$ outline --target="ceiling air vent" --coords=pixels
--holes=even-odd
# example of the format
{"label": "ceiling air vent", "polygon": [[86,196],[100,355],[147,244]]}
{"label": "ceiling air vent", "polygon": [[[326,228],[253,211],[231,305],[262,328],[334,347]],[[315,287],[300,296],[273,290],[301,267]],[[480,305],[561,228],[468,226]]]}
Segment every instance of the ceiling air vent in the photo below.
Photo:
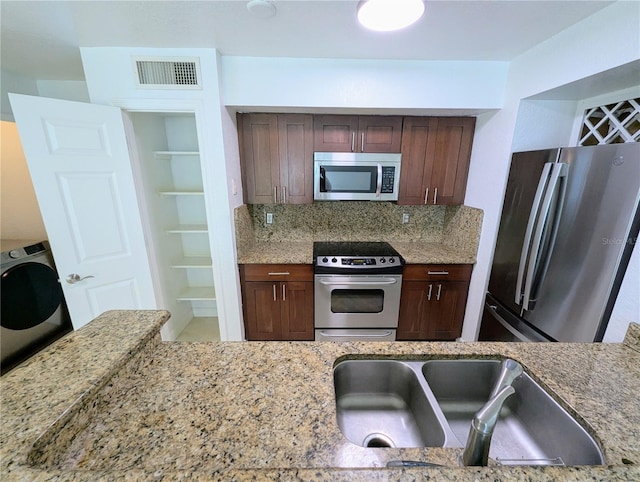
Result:
{"label": "ceiling air vent", "polygon": [[197,58],[156,58],[134,58],[137,83],[138,88],[155,89],[200,89],[201,85],[200,66]]}

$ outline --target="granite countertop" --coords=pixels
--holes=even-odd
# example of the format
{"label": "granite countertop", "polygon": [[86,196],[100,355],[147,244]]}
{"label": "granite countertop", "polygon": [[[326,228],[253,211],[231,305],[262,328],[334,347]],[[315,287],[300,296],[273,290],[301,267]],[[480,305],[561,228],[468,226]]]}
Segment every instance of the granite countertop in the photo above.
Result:
{"label": "granite countertop", "polygon": [[[313,264],[313,241],[292,241],[290,242],[256,242],[252,248],[238,257],[238,264]],[[473,264],[476,260],[474,255],[441,243],[413,242],[406,242],[390,241],[391,245],[401,254],[407,263],[414,264]]]}
{"label": "granite countertop", "polygon": [[[0,433],[0,468],[3,480],[179,480],[183,479],[232,480],[414,480],[418,478],[438,480],[640,480],[640,327],[633,324],[624,344],[512,343],[473,343],[255,342],[193,343],[161,342],[158,333],[169,313],[150,311],[118,311],[107,313],[59,341],[0,379],[2,418]],[[509,357],[517,360],[571,412],[577,413],[602,446],[608,465],[593,467],[456,467],[459,450],[438,448],[415,449],[364,448],[351,444],[340,433],[336,420],[332,370],[337,359],[371,357],[417,359],[440,357]],[[421,460],[452,465],[448,467],[386,469],[387,460]]]}

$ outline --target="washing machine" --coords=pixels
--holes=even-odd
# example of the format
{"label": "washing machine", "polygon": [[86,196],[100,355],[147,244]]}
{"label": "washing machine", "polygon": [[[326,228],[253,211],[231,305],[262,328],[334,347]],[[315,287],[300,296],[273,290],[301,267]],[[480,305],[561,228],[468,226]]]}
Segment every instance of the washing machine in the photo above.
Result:
{"label": "washing machine", "polygon": [[0,323],[1,327],[0,338],[1,373],[4,374],[51,343],[73,330],[48,241],[0,240],[1,259],[0,263]]}

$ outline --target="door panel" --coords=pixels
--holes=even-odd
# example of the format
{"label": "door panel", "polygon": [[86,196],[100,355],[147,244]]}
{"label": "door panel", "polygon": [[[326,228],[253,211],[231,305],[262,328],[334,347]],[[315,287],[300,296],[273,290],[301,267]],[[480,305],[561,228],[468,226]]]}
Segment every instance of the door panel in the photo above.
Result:
{"label": "door panel", "polygon": [[313,282],[288,282],[286,283],[281,283],[281,291],[284,295],[283,306],[282,334],[284,340],[314,340],[313,307]]}
{"label": "door panel", "polygon": [[[79,328],[104,311],[111,309],[155,309],[156,303],[142,227],[142,221],[137,199],[121,112],[118,108],[29,96],[10,94],[10,99],[45,226],[62,284],[74,328]],[[71,274],[77,274],[83,280],[70,284],[64,281]],[[123,293],[123,285],[133,284],[136,289],[126,288]],[[97,294],[89,295],[90,290],[98,290]]]}
{"label": "door panel", "polygon": [[[122,202],[116,187],[115,179],[112,173],[76,173],[72,174],[60,173],[58,177],[60,196],[67,212],[73,214],[68,218],[69,228],[72,233],[73,248],[78,262],[95,261],[105,257],[129,256],[130,251],[129,244],[123,217],[123,209]],[[84,209],[87,202],[91,203],[91,209]],[[94,198],[101,202],[91,202]],[[94,227],[86,230],[86,226]],[[95,224],[96,219],[101,221]]]}

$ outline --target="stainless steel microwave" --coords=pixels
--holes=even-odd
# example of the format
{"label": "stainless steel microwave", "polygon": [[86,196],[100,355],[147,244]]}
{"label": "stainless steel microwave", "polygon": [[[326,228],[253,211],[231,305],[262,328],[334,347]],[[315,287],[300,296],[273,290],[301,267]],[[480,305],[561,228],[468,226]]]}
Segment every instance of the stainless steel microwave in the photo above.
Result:
{"label": "stainless steel microwave", "polygon": [[401,153],[382,153],[314,152],[314,200],[326,201],[347,200],[392,201],[398,200],[398,195],[401,161]]}

